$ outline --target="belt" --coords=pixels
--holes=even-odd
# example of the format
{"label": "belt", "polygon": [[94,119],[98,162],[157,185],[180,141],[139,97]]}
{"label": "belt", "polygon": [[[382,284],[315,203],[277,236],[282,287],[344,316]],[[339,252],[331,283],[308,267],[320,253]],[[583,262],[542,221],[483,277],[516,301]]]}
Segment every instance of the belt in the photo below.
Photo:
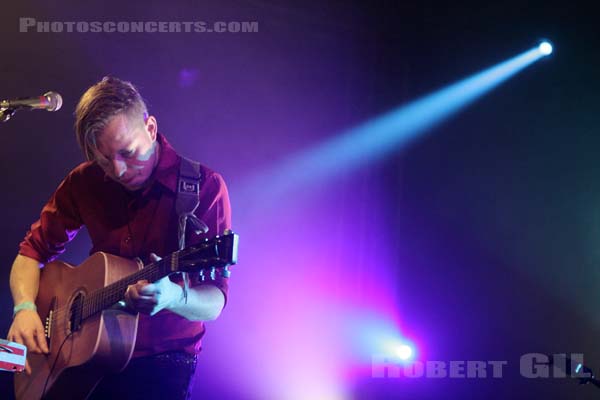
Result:
{"label": "belt", "polygon": [[168,364],[171,365],[180,365],[195,366],[197,362],[197,355],[188,353],[183,351],[171,351],[157,354],[132,360],[133,361],[146,359],[149,360],[154,360],[155,362]]}

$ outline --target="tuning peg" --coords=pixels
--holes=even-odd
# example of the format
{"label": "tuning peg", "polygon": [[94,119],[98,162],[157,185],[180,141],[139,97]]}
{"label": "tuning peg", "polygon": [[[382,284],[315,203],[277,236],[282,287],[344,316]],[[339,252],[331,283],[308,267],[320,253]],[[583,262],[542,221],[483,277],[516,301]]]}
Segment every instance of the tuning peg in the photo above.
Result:
{"label": "tuning peg", "polygon": [[203,282],[205,281],[205,277],[204,270],[200,270],[199,273],[200,280]]}
{"label": "tuning peg", "polygon": [[214,267],[212,267],[210,271],[210,278],[213,282],[216,278],[216,268]]}
{"label": "tuning peg", "polygon": [[225,278],[229,278],[231,274],[231,271],[230,271],[228,266],[225,266],[221,271],[221,275]]}

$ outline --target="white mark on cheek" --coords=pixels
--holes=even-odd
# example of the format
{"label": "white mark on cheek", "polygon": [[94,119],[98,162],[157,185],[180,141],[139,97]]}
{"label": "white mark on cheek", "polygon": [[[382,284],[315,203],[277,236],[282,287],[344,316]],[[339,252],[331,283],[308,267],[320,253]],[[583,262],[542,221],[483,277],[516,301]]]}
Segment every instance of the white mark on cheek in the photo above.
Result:
{"label": "white mark on cheek", "polygon": [[150,148],[146,153],[142,154],[141,154],[136,158],[140,161],[144,161],[144,162],[149,160],[151,156],[155,153],[156,147],[156,142],[153,142],[152,146]]}

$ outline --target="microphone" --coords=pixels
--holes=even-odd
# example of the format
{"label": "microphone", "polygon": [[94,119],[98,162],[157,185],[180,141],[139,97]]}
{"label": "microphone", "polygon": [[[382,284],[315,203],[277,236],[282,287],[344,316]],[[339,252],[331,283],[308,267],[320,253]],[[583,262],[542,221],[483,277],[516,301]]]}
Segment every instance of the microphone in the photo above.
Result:
{"label": "microphone", "polygon": [[0,110],[34,109],[38,109],[50,111],[58,111],[62,105],[62,99],[61,95],[55,92],[50,91],[41,96],[28,98],[23,98],[4,100],[0,100]]}

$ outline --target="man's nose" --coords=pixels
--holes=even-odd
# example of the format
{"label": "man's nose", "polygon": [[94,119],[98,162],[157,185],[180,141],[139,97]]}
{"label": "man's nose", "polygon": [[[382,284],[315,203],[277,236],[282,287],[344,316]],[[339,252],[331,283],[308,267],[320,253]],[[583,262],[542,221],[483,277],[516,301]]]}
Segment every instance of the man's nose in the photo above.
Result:
{"label": "man's nose", "polygon": [[112,166],[114,175],[118,178],[122,177],[125,173],[127,169],[126,163],[123,160],[115,159],[113,160],[112,161]]}

